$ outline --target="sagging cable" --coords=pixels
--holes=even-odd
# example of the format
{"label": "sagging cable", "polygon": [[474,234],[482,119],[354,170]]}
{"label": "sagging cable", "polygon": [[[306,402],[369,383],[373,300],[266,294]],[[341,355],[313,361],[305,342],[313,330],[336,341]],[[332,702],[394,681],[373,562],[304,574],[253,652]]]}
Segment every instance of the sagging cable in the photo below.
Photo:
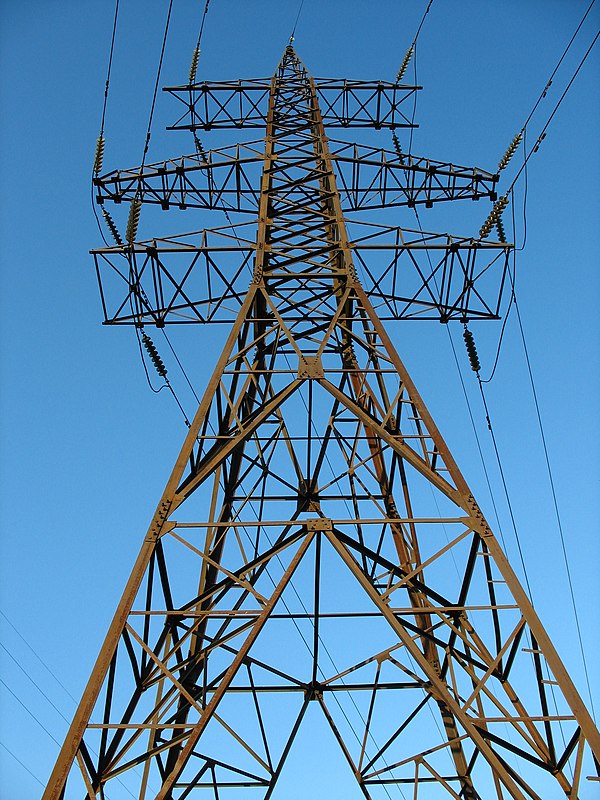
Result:
{"label": "sagging cable", "polygon": [[498,199],[489,215],[481,227],[479,234],[479,239],[484,239],[488,237],[493,228],[501,218],[502,214],[508,203],[508,193]]}

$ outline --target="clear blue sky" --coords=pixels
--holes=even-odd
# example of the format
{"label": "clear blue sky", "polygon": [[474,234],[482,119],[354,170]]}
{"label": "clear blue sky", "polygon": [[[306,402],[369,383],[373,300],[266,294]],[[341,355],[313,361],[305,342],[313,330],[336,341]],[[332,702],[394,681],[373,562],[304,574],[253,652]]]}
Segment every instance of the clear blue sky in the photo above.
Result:
{"label": "clear blue sky", "polygon": [[[185,431],[180,412],[165,391],[155,396],[147,387],[132,330],[102,328],[99,298],[89,248],[102,245],[89,203],[89,178],[100,121],[113,9],[109,0],[4,0],[0,3],[1,335],[1,632],[0,739],[38,780],[45,783],[70,718],[86,680]],[[591,678],[599,710],[599,441],[598,205],[599,61],[596,47],[561,106],[538,153],[528,162],[527,244],[517,261],[518,296],[539,396]],[[528,114],[589,3],[585,0],[505,0],[501,3],[435,0],[418,42],[417,81],[425,87],[419,97],[413,153],[492,170]],[[500,365],[487,393],[536,606],[582,693],[587,698],[559,536],[522,348],[514,315],[509,321]],[[393,79],[427,3],[420,1],[305,0],[297,31],[296,49],[314,76]],[[167,2],[122,0],[106,126],[106,170],[140,163]],[[210,79],[271,75],[287,42],[299,5],[295,0],[211,0],[198,75]],[[445,331],[435,323],[397,323],[392,330],[396,345],[485,511],[494,518],[460,385]],[[185,84],[204,2],[180,0],[176,4],[161,83]],[[455,339],[511,557],[516,563],[516,549],[477,391],[457,329]],[[538,134],[597,30],[600,14],[594,8],[530,126],[530,142]],[[175,337],[197,391],[204,387],[219,338],[214,332],[195,328]],[[193,151],[192,141],[182,133],[161,133],[175,118],[174,101],[160,94],[156,110],[150,158],[156,160]],[[475,236],[490,207],[472,203],[422,218],[424,228]],[[1,797],[22,800],[37,797],[42,788],[20,763],[0,746]],[[485,375],[492,361],[501,325],[493,322],[474,326]],[[196,216],[190,211],[168,224],[185,231],[224,223],[220,216]],[[518,182],[517,242],[523,241],[523,180]],[[171,373],[191,415],[192,403],[174,366]],[[401,210],[396,224],[412,227],[415,222]],[[159,235],[162,230],[145,228],[143,217],[139,236]],[[62,689],[38,655],[67,688]],[[206,149],[219,141],[205,136]]]}

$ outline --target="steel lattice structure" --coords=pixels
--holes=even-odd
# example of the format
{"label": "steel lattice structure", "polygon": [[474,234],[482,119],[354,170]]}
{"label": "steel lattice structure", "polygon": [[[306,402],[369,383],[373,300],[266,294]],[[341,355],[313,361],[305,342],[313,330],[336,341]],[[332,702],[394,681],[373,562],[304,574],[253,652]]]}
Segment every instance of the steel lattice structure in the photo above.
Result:
{"label": "steel lattice structure", "polygon": [[324,126],[409,126],[400,106],[418,87],[312,79],[290,45],[271,80],[194,85],[169,89],[186,107],[176,126],[196,129],[266,126],[266,139],[97,178],[98,199],[249,211],[257,217],[252,223],[94,251],[107,322],[138,325],[231,320],[231,330],[160,502],[43,798],[123,796],[123,784],[143,798],[271,797],[310,703],[320,707],[364,798],[398,797],[477,799],[579,797],[589,750],[600,757],[600,739],[588,712],[382,325],[382,318],[496,318],[510,245],[346,221],[343,210],[426,203],[495,195],[496,175],[327,139]]}

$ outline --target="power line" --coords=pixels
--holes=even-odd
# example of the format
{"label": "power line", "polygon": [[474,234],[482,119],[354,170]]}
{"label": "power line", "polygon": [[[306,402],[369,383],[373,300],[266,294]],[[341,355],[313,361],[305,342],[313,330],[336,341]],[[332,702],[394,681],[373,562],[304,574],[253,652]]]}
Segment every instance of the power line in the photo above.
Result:
{"label": "power line", "polygon": [[23,702],[8,685],[1,677],[0,681],[8,691],[34,720],[60,748],[61,744],[53,735],[43,724],[39,719]]}
{"label": "power line", "polygon": [[534,378],[525,337],[522,321],[516,297],[514,304],[528,372],[544,454],[558,527],[570,594],[574,615],[586,682],[589,696],[592,715],[595,722],[595,712],[588,669],[585,654],[581,629],[569,563],[567,553],[564,532],[549,455]]}
{"label": "power line", "polygon": [[517,546],[529,597],[533,605],[533,597],[525,563],[515,518],[503,468],[498,446],[491,420],[483,386],[479,376],[477,376],[485,414],[486,422],[489,429],[502,483]]}
{"label": "power line", "polygon": [[413,41],[413,47],[416,46],[417,41],[420,34],[426,18],[430,10],[434,0],[429,0],[428,4],[423,15],[414,38]]}
{"label": "power line", "polygon": [[196,46],[198,51],[200,50],[200,45],[206,18],[208,11],[210,0],[206,0],[200,26],[199,33]]}
{"label": "power line", "polygon": [[19,763],[21,767],[27,771],[31,777],[33,777],[44,789],[44,783],[30,770],[28,766],[17,757],[4,743],[5,742],[0,741],[0,745],[11,755],[13,759]]}
{"label": "power line", "polygon": [[[37,723],[60,749],[61,744],[43,724],[39,719],[23,702],[1,677],[0,681],[8,691],[24,709]],[[119,777],[117,776],[118,781],[133,798],[134,796],[132,793]],[[11,751],[11,755],[24,766],[16,756]]]}
{"label": "power line", "polygon": [[151,131],[153,118],[159,86],[167,39],[169,30],[173,4],[173,0],[170,0],[166,19],[160,55],[157,70],[150,111],[142,160],[140,168],[140,176],[145,163],[151,137]]}
{"label": "power line", "polygon": [[524,132],[533,115],[541,102],[546,96],[556,74],[581,28],[590,12],[596,0],[592,0],[582,19],[562,54],[557,64],[527,118],[520,131]]}
{"label": "power line", "polygon": [[[595,721],[595,711],[587,662],[567,552],[564,532],[541,414],[535,382],[516,294],[516,245],[513,251],[513,272],[508,274],[511,287],[511,297],[501,332],[495,362],[489,378],[484,381],[478,376],[483,397],[482,383],[489,383],[493,378],[499,358],[501,346],[509,311],[514,305],[528,373],[552,496],[573,611],[592,716]],[[545,137],[545,132],[597,40],[600,33],[597,33],[555,106],[535,145],[527,155],[526,148],[526,128],[541,100],[545,97],[554,77],[595,2],[592,1],[560,58],[545,87],[521,129],[524,137],[524,159],[523,164],[514,179],[509,190],[513,197],[512,210],[513,242],[516,242],[516,231],[514,201],[514,186],[520,175],[524,172],[525,180],[523,211],[524,237],[520,250],[524,249],[527,236],[527,224],[526,203],[528,186],[527,163],[532,154],[537,151],[541,142]]]}
{"label": "power line", "polygon": [[538,151],[542,142],[546,137],[546,131],[580,71],[597,41],[600,36],[600,30],[596,35],[580,61],[576,69],[566,87],[557,102],[548,119],[537,138],[535,143],[526,156],[525,156],[523,164],[518,171],[510,185],[506,193],[507,194],[512,190],[526,166],[532,155]]}
{"label": "power line", "polygon": [[37,688],[40,693],[57,712],[65,722],[69,723],[70,721],[61,711],[36,682],[2,642],[0,642],[0,646],[3,648],[10,658],[25,675],[32,684]]}
{"label": "power line", "polygon": [[300,6],[295,20],[291,35],[289,40],[290,44],[294,41],[297,25],[303,8],[304,2],[304,0],[301,0]]}
{"label": "power line", "polygon": [[101,121],[100,136],[103,136],[105,123],[105,119],[111,73],[115,42],[119,8],[119,0],[116,0],[111,39],[107,71],[107,75],[105,83],[105,87],[103,105]]}
{"label": "power line", "polygon": [[44,667],[59,685],[74,702],[77,702],[77,698],[74,697],[68,689],[61,681],[44,660],[39,655],[36,651],[20,632],[3,611],[0,608],[0,613],[5,620],[34,655],[36,658]]}
{"label": "power line", "polygon": [[[498,165],[498,172],[506,167],[516,151],[522,140],[525,154],[526,152],[526,137],[527,127],[539,105],[546,96],[555,76],[591,10],[596,0],[592,0],[589,6],[575,31],[560,57],[555,67],[525,121],[517,134],[512,141]],[[533,151],[536,152],[542,139],[545,138],[545,128],[537,141]],[[519,172],[526,168],[526,164],[529,156],[526,156],[523,166]],[[586,52],[583,61],[588,56]],[[558,106],[563,99],[560,98]],[[569,89],[570,83],[565,92]]]}

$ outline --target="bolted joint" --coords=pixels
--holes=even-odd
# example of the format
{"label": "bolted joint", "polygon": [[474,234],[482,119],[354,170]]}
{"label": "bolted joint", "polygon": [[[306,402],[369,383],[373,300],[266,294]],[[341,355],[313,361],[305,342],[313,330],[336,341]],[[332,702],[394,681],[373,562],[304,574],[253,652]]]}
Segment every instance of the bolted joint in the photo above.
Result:
{"label": "bolted joint", "polygon": [[323,685],[316,681],[313,681],[307,685],[304,694],[305,700],[310,701],[317,700],[321,700],[323,696]]}
{"label": "bolted joint", "polygon": [[298,376],[300,378],[304,378],[315,379],[324,378],[324,371],[319,356],[308,356],[302,355],[299,357]]}

